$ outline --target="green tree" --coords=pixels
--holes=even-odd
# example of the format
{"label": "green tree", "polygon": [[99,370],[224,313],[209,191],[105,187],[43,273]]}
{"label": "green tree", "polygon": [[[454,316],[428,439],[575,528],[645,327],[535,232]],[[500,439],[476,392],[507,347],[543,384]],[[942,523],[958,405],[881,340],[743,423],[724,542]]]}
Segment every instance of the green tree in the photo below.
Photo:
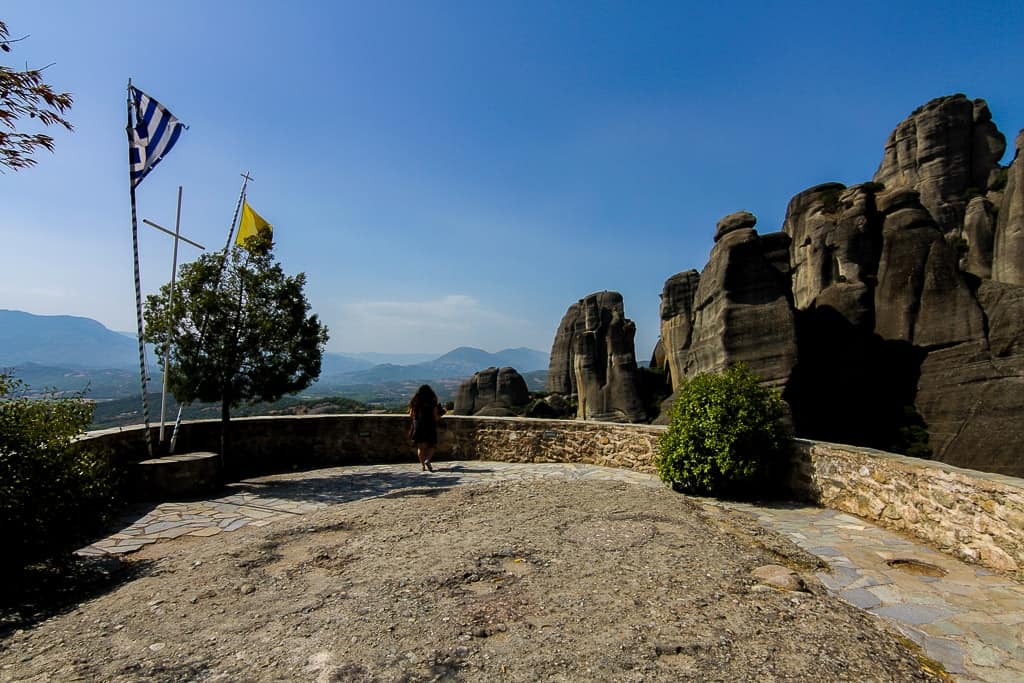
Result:
{"label": "green tree", "polygon": [[323,349],[328,339],[327,329],[310,310],[304,292],[305,274],[289,277],[273,259],[271,230],[266,229],[246,240],[246,248],[234,247],[226,254],[206,254],[180,267],[172,307],[169,284],[147,299],[145,310],[146,340],[155,344],[157,353],[162,356],[170,342],[171,352],[168,378],[171,391],[179,402],[210,401],[221,404],[223,456],[229,451],[230,409],[244,401],[273,401],[306,388],[319,376]]}
{"label": "green tree", "polygon": [[670,482],[686,492],[703,495],[743,495],[751,492],[754,482],[764,482],[785,454],[786,434],[783,420],[787,407],[776,390],[761,386],[759,379],[744,364],[736,364],[720,374],[701,374],[683,383],[670,413],[670,425],[659,441],[659,450],[654,461],[662,481]]}
{"label": "green tree", "polygon": [[68,549],[101,523],[115,502],[115,480],[109,460],[85,442],[75,442],[92,421],[92,405],[80,395],[61,397],[52,394],[39,398],[29,398],[26,385],[10,375],[0,373],[0,537],[4,550],[0,558],[0,567],[16,567]]}
{"label": "green tree", "polygon": [[[31,155],[39,148],[53,150],[53,138],[43,133],[31,133],[17,132],[16,125],[20,120],[27,117],[44,126],[58,125],[72,131],[72,125],[63,116],[72,106],[72,96],[68,93],[58,93],[43,81],[42,69],[17,70],[0,65],[0,165],[15,171],[36,164]],[[6,24],[0,20],[0,52],[11,53],[12,44],[22,39],[11,39]]]}

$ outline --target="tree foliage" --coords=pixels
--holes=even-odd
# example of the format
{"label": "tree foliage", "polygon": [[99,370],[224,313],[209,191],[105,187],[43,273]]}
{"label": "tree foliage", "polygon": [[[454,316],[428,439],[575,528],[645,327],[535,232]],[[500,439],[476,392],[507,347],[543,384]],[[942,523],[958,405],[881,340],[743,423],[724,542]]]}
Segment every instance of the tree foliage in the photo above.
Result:
{"label": "tree foliage", "polygon": [[783,420],[787,408],[777,391],[761,386],[758,378],[744,364],[736,364],[720,374],[701,374],[683,384],[670,412],[670,428],[660,437],[656,464],[659,476],[686,492],[703,495],[743,495],[752,492],[752,485],[764,478],[785,454],[786,435]]}
{"label": "tree foliage", "polygon": [[247,240],[246,248],[234,247],[226,254],[206,254],[180,268],[172,307],[169,284],[147,299],[145,315],[147,341],[154,343],[161,357],[170,343],[169,385],[178,402],[204,401],[221,403],[225,431],[230,417],[230,409],[244,401],[273,401],[307,387],[319,376],[323,349],[327,340],[327,329],[310,310],[304,292],[305,274],[289,277],[273,259],[271,233],[267,229]]}
{"label": "tree foliage", "polygon": [[[70,131],[73,125],[63,116],[72,106],[72,96],[68,93],[57,93],[43,79],[43,71],[46,67],[20,71],[0,64],[0,165],[15,171],[35,164],[32,154],[39,148],[52,151],[54,146],[53,137],[39,132],[18,132],[17,125],[25,118],[31,119],[44,126],[60,126]],[[0,51],[10,54],[13,44],[22,39],[11,39],[6,23],[0,21]]]}
{"label": "tree foliage", "polygon": [[115,479],[108,459],[85,443],[73,443],[91,423],[92,405],[80,395],[61,397],[51,394],[43,398],[27,398],[27,386],[10,375],[0,373],[0,535],[5,549],[0,565],[18,566],[66,549],[103,520],[115,501]]}

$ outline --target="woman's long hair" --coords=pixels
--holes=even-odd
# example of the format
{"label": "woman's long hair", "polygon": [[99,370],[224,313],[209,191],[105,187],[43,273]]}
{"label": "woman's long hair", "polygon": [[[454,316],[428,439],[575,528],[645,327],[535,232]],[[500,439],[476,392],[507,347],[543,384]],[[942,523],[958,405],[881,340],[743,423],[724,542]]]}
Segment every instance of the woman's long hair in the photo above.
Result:
{"label": "woman's long hair", "polygon": [[408,409],[410,414],[415,415],[427,411],[431,411],[438,402],[437,396],[429,385],[424,384],[420,386],[416,393],[412,398],[409,403]]}

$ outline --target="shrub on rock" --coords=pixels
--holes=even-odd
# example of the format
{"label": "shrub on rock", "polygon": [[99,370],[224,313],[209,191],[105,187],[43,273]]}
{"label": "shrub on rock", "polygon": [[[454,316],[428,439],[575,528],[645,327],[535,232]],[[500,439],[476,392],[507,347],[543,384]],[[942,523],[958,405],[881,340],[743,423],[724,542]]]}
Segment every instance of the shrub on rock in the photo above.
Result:
{"label": "shrub on rock", "polygon": [[720,374],[701,374],[685,382],[679,389],[677,398],[671,409],[669,428],[661,437],[655,461],[660,478],[687,493],[718,496],[740,496],[754,493],[754,485],[773,473],[785,454],[787,437],[783,419],[788,411],[777,390],[761,386],[758,378],[744,364],[736,364]]}

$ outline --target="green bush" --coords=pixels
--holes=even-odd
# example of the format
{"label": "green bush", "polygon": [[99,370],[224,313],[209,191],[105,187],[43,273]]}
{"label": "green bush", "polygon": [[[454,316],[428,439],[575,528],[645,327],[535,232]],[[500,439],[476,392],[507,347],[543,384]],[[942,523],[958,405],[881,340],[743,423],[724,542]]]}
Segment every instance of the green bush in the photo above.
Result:
{"label": "green bush", "polygon": [[0,537],[4,550],[0,565],[4,569],[16,568],[67,551],[102,523],[115,502],[115,482],[109,460],[86,444],[73,442],[91,422],[93,406],[80,395],[62,398],[52,394],[42,398],[29,398],[24,383],[0,372]]}
{"label": "green bush", "polygon": [[785,404],[776,390],[761,386],[758,378],[744,364],[737,364],[720,374],[700,374],[681,386],[671,411],[669,429],[659,438],[659,450],[655,459],[659,476],[684,492],[701,495],[743,496],[755,493],[753,485],[775,474],[788,442],[783,421],[786,411]]}

